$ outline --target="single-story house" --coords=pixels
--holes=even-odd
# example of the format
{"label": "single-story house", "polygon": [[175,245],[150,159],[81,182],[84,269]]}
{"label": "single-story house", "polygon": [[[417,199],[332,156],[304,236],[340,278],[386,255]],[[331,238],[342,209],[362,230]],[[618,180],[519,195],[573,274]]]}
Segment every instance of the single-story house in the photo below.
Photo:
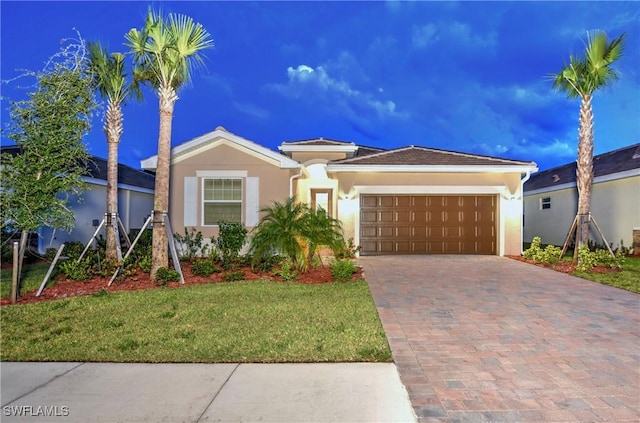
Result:
{"label": "single-story house", "polygon": [[[43,227],[38,230],[38,253],[44,254],[47,248],[58,248],[63,242],[78,241],[86,245],[91,239],[103,219],[106,211],[107,193],[107,160],[92,155],[88,164],[87,174],[83,178],[88,185],[88,189],[81,194],[79,198],[73,194],[69,200],[69,205],[74,210],[75,226],[71,231]],[[118,210],[119,216],[127,233],[141,228],[153,209],[155,181],[154,175],[119,163],[118,170]],[[2,153],[19,154],[20,148],[16,146],[7,146],[1,148]],[[98,235],[105,236],[104,225]]]}
{"label": "single-story house", "polygon": [[[260,209],[276,201],[282,201],[291,196],[313,207],[320,206],[342,222],[346,239],[353,238],[355,244],[361,246],[360,254],[426,254],[433,253],[507,255],[520,254],[522,250],[522,183],[537,168],[535,163],[412,146],[387,150],[356,145],[355,143],[320,138],[283,142],[277,152],[234,134],[218,126],[215,130],[172,148],[169,215],[174,233],[183,233],[186,228],[195,228],[206,237],[217,236],[217,224],[219,220],[242,222],[249,230],[257,224],[261,216]],[[157,155],[141,161],[141,167],[148,171],[156,171]]]}
{"label": "single-story house", "polygon": [[[613,244],[614,249],[623,245],[628,248],[633,246],[633,230],[640,230],[640,144],[635,144],[617,150],[594,156],[593,169],[594,175],[591,198],[591,214],[609,244]],[[530,241],[536,236],[541,237],[543,243],[563,246],[577,212],[578,194],[576,184],[576,163],[573,162],[538,173],[530,178],[524,185],[524,236],[526,241]],[[601,237],[592,223],[589,239],[599,244],[603,244]]]}

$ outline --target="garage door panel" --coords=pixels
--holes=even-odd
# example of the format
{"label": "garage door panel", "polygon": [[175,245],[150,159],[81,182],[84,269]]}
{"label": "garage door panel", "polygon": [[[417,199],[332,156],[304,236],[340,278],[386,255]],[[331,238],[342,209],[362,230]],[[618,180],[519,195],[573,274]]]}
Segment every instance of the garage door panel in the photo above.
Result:
{"label": "garage door panel", "polygon": [[497,196],[451,195],[362,195],[360,200],[361,208],[361,254],[414,254],[437,253],[468,254],[496,254],[496,234]]}

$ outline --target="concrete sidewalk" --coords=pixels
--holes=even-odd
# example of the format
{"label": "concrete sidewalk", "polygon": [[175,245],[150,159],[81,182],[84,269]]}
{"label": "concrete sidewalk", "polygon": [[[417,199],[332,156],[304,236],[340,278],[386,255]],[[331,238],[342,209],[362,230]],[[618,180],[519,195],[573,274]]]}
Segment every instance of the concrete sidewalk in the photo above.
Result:
{"label": "concrete sidewalk", "polygon": [[284,422],[415,422],[415,415],[395,365],[391,363],[307,364],[131,364],[109,363],[26,363],[2,362],[1,367],[1,422]]}

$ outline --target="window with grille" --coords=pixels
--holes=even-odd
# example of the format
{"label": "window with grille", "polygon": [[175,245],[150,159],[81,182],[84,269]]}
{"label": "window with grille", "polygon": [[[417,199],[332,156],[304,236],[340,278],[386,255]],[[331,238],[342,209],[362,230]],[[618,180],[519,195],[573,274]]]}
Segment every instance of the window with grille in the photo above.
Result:
{"label": "window with grille", "polygon": [[551,208],[551,199],[550,197],[540,198],[540,207],[542,210]]}
{"label": "window with grille", "polygon": [[203,179],[203,225],[218,225],[220,221],[238,223],[242,223],[242,179]]}

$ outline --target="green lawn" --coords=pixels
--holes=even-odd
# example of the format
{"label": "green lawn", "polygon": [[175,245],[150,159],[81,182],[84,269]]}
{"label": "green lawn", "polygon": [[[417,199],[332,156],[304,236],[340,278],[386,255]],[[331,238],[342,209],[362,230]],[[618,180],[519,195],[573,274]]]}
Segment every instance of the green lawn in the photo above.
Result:
{"label": "green lawn", "polygon": [[3,306],[0,310],[2,322],[0,358],[4,361],[99,361],[122,362],[312,362],[391,361],[391,354],[367,285],[364,281],[310,285],[259,281],[226,283],[175,288],[162,288],[132,292],[120,292],[24,305]]}
{"label": "green lawn", "polygon": [[582,278],[623,289],[640,294],[640,257],[627,257],[623,266],[623,268],[620,272],[604,273],[580,272],[576,272],[572,275]]}
{"label": "green lawn", "polygon": [[[35,291],[39,288],[49,268],[50,263],[46,263],[38,263],[25,265],[23,269],[23,274],[21,292]],[[9,298],[10,292],[12,269],[10,268],[0,270],[0,298]]]}

